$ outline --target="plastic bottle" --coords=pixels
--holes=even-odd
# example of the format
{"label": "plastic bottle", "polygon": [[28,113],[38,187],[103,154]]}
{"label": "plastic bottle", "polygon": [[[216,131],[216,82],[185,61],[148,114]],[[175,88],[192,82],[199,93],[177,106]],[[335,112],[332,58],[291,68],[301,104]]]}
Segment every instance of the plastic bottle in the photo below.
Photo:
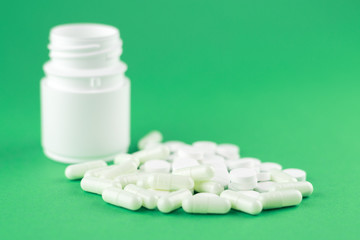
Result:
{"label": "plastic bottle", "polygon": [[109,160],[121,152],[127,152],[130,140],[130,81],[124,74],[128,66],[119,60],[122,51],[122,42],[119,35],[119,31],[114,27],[100,24],[67,24],[54,27],[50,33],[50,43],[48,47],[50,51],[50,59],[44,66],[45,76],[41,81],[41,97],[42,145],[46,156],[57,161],[71,163],[93,160]]}

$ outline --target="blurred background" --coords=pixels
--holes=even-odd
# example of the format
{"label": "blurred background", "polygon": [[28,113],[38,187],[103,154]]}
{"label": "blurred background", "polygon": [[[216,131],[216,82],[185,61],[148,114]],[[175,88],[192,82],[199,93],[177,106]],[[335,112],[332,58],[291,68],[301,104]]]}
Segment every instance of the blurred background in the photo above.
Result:
{"label": "blurred background", "polygon": [[[300,229],[307,228],[316,238],[327,237],[332,240],[338,236],[353,238],[357,235],[359,192],[356,185],[359,168],[360,67],[360,2],[348,0],[340,1],[288,1],[284,0],[264,1],[124,1],[114,0],[92,1],[38,1],[8,1],[1,4],[0,18],[0,172],[1,184],[0,203],[4,208],[0,217],[0,233],[7,238],[20,238],[30,233],[39,238],[68,237],[72,234],[91,237],[104,236],[114,237],[122,231],[123,237],[130,237],[140,223],[143,227],[137,236],[180,239],[197,231],[205,238],[225,236],[237,236],[255,231],[261,223],[264,230],[253,233],[254,238],[273,236],[270,230],[281,225],[286,230],[278,239],[310,237]],[[135,213],[108,207],[94,196],[85,195],[78,186],[78,182],[69,182],[62,177],[65,165],[48,160],[43,154],[40,144],[40,108],[39,83],[44,74],[41,66],[48,60],[48,35],[52,26],[75,22],[89,22],[109,24],[119,28],[124,50],[121,58],[128,66],[127,74],[132,83],[131,126],[131,151],[135,151],[136,141],[150,130],[159,129],[167,140],[180,140],[190,143],[197,140],[234,143],[240,146],[242,155],[280,163],[285,167],[294,167],[306,170],[315,188],[315,194],[298,209],[288,209],[276,213],[271,211],[254,219],[243,214],[218,217],[176,215],[168,216],[153,212]],[[238,235],[231,231],[224,233],[223,224],[239,229]],[[99,232],[93,229],[95,219],[99,219]],[[127,227],[116,231],[117,220]],[[104,209],[97,209],[99,203]],[[319,231],[326,227],[327,232]],[[21,226],[23,231],[16,231]],[[92,209],[91,215],[86,211]]]}

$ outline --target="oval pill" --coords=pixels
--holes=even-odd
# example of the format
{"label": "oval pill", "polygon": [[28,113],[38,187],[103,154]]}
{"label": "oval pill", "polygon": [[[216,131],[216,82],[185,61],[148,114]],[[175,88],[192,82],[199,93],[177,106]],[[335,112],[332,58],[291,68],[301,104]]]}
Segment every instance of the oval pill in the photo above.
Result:
{"label": "oval pill", "polygon": [[93,169],[95,169],[102,168],[107,166],[106,162],[101,160],[97,160],[99,161],[92,161],[81,163],[69,165],[65,170],[65,175],[68,179],[72,180],[79,179],[83,178],[86,171]]}
{"label": "oval pill", "polygon": [[192,193],[187,189],[180,189],[160,198],[158,201],[157,206],[159,210],[160,211],[164,213],[168,213],[177,209],[181,207],[182,203],[182,201],[188,197],[192,196]]}
{"label": "oval pill", "polygon": [[229,212],[231,208],[231,204],[229,200],[220,197],[214,194],[208,194],[202,193],[202,195],[198,195],[198,194],[191,197],[189,197],[183,200],[182,205],[183,210],[188,213],[211,214],[225,214]]}
{"label": "oval pill", "polygon": [[131,210],[136,210],[140,209],[142,205],[142,201],[141,198],[134,194],[118,188],[107,188],[103,191],[102,196],[103,200],[108,203],[121,207]]}
{"label": "oval pill", "polygon": [[241,211],[252,215],[256,215],[260,213],[261,212],[263,207],[261,202],[255,198],[249,196],[240,192],[230,191],[232,190],[225,190],[227,191],[222,192],[220,196],[221,197],[229,200],[231,203],[233,209]]}

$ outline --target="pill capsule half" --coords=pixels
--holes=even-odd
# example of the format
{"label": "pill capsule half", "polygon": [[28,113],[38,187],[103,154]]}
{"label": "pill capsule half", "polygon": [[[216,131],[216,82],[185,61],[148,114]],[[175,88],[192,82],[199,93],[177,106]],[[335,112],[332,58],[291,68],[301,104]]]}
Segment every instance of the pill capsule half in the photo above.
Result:
{"label": "pill capsule half", "polygon": [[126,191],[132,193],[136,195],[142,199],[142,204],[145,208],[149,209],[153,209],[156,208],[157,203],[157,199],[154,193],[148,190],[137,186],[133,184],[129,184],[123,189]]}
{"label": "pill capsule half", "polygon": [[192,197],[192,193],[187,189],[180,189],[160,198],[157,203],[158,210],[164,213],[168,213],[177,209],[181,207],[182,205],[182,201],[188,197]]}
{"label": "pill capsule half", "polygon": [[280,190],[282,191],[277,191],[262,193],[260,194],[259,199],[263,205],[263,209],[269,209],[286,207],[290,206],[294,206],[300,204],[302,200],[302,195],[300,191],[296,190]]}
{"label": "pill capsule half", "polygon": [[120,189],[122,188],[121,184],[117,181],[115,181],[108,179],[102,179],[94,177],[88,176],[90,177],[85,177],[81,180],[80,184],[82,189],[85,191],[101,195],[106,188],[115,187]]}
{"label": "pill capsule half", "polygon": [[209,180],[213,177],[215,173],[213,168],[211,166],[205,165],[201,165],[197,166],[178,169],[173,171],[173,174],[178,175],[187,176],[191,177],[194,181],[202,181]]}
{"label": "pill capsule half", "polygon": [[136,172],[136,173],[127,174],[125,175],[121,175],[115,178],[114,180],[120,182],[120,184],[124,187],[130,184],[137,184],[137,182],[141,179],[145,178],[148,175],[145,173],[140,173]]}
{"label": "pill capsule half", "polygon": [[93,169],[97,169],[99,168],[106,167],[107,165],[105,161],[100,160],[98,161],[92,161],[81,163],[69,165],[65,170],[65,175],[68,179],[72,180],[79,179],[83,178],[86,171]]}
{"label": "pill capsule half", "polygon": [[108,203],[121,207],[131,210],[137,210],[142,206],[142,202],[141,198],[134,194],[118,188],[108,188],[103,191],[102,196],[103,200]]}
{"label": "pill capsule half", "polygon": [[241,211],[252,215],[256,215],[260,213],[261,212],[263,207],[261,202],[257,199],[248,195],[242,193],[229,190],[225,190],[227,191],[222,192],[220,196],[221,197],[229,200],[231,203],[233,209]]}
{"label": "pill capsule half", "polygon": [[221,195],[219,194],[224,191],[224,186],[219,183],[211,181],[204,181],[202,182],[195,182],[194,190],[197,192],[202,193],[202,192],[209,193],[213,193],[217,195]]}
{"label": "pill capsule half", "polygon": [[295,189],[301,192],[301,193],[303,197],[307,197],[311,195],[313,192],[313,185],[309,182],[305,181],[307,182],[296,182],[278,183],[274,184],[270,189],[270,191],[286,190],[291,189]]}
{"label": "pill capsule half", "polygon": [[192,189],[194,186],[194,181],[190,177],[178,175],[166,174],[153,174],[151,175],[145,179],[148,186],[153,189],[164,190],[171,190],[169,191],[177,190],[185,188],[186,189]]}
{"label": "pill capsule half", "polygon": [[211,214],[225,214],[229,212],[231,208],[231,204],[229,200],[220,197],[214,194],[206,193],[201,193],[201,195],[195,195],[187,198],[183,200],[182,205],[183,210],[188,213]]}

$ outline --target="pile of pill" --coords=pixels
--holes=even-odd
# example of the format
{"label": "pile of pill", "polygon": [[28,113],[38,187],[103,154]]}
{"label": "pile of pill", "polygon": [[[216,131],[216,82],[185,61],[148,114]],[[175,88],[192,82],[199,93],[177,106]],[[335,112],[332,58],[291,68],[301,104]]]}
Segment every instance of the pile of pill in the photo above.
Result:
{"label": "pile of pill", "polygon": [[233,144],[218,144],[208,141],[199,141],[189,145],[180,141],[174,141],[162,142],[163,136],[159,131],[152,131],[138,142],[139,151],[131,154],[120,154],[114,158],[113,165],[109,165],[104,161],[93,161],[70,165],[65,169],[65,176],[70,180],[82,179],[80,185],[84,191],[101,195],[105,202],[131,210],[137,210],[143,207],[149,209],[157,209],[165,214],[182,207],[186,213],[211,214],[227,214],[231,209],[254,215],[259,214],[262,210],[294,206],[300,204],[303,198],[312,195],[313,187],[311,183],[306,181],[306,172],[299,169],[282,169],[281,164],[270,162],[262,162],[258,159],[246,157],[240,158],[239,147]]}

